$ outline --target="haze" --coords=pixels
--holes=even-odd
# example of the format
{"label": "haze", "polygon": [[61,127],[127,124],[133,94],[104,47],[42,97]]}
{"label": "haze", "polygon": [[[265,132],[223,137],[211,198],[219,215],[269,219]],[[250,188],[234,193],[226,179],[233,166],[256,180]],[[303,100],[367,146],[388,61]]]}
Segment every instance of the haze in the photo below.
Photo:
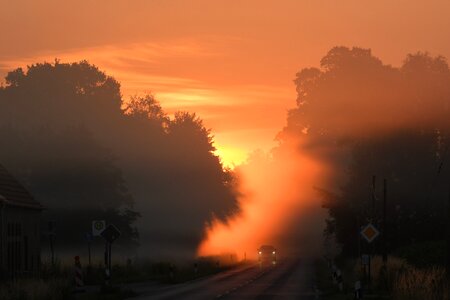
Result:
{"label": "haze", "polygon": [[362,298],[423,299],[450,299],[450,162],[450,38],[450,1],[282,0],[141,0],[0,1],[0,207],[0,298],[66,299],[106,295],[119,299],[134,295],[142,299],[250,299],[292,297]]}
{"label": "haze", "polygon": [[10,69],[41,61],[52,61],[56,58],[69,62],[85,59],[111,74],[120,81],[125,96],[152,92],[169,114],[179,110],[195,111],[214,132],[217,151],[226,165],[232,166],[243,162],[249,152],[259,148],[268,150],[274,146],[274,136],[284,124],[287,110],[294,105],[295,91],[292,81],[296,72],[303,67],[316,66],[329,49],[337,45],[369,47],[384,63],[400,65],[406,54],[425,49],[435,55],[450,56],[450,21],[448,14],[450,3],[444,0],[423,1],[309,1],[287,0],[282,1],[252,0],[241,2],[219,1],[58,1],[1,1],[0,25],[3,29],[0,47],[0,73],[1,79]]}

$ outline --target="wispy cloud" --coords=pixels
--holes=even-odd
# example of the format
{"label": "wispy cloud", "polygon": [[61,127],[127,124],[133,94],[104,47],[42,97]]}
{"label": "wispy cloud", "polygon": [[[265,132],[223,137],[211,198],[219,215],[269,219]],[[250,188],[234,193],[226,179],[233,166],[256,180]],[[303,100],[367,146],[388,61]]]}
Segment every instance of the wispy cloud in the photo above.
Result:
{"label": "wispy cloud", "polygon": [[[241,162],[245,157],[245,153],[257,148],[266,148],[272,144],[273,136],[283,123],[287,106],[281,103],[289,103],[294,96],[290,88],[250,83],[233,84],[220,82],[221,70],[216,68],[205,68],[209,61],[218,62],[226,65],[226,61],[220,61],[227,58],[223,39],[209,37],[205,39],[181,39],[155,43],[134,43],[123,45],[107,45],[95,47],[73,49],[63,52],[54,52],[50,51],[25,57],[12,57],[0,59],[0,76],[3,78],[9,70],[45,61],[52,62],[56,57],[63,62],[87,60],[114,77],[121,83],[122,92],[126,100],[129,96],[153,93],[170,115],[178,110],[196,112],[215,133],[217,146],[222,148],[222,153],[234,153],[230,160],[236,161],[237,156]],[[200,64],[203,69],[199,71]],[[246,136],[249,131],[253,132]],[[269,131],[271,136],[267,136]]]}

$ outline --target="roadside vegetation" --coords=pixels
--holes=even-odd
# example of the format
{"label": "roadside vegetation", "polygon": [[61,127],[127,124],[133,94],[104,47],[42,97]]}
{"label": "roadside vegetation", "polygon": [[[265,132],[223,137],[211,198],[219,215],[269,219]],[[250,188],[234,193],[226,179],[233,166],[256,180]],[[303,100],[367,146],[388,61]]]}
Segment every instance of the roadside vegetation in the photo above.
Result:
{"label": "roadside vegetation", "polygon": [[138,247],[150,257],[171,253],[184,254],[185,258],[193,257],[202,238],[205,224],[212,222],[213,216],[222,220],[238,211],[233,172],[225,170],[215,151],[213,133],[194,112],[179,111],[169,115],[152,94],[136,96],[124,99],[119,82],[86,61],[65,64],[55,59],[54,63],[39,63],[30,65],[25,69],[19,68],[8,73],[0,87],[0,138],[6,142],[0,149],[0,163],[14,175],[46,209],[42,216],[42,237],[48,237],[48,222],[52,221],[58,245],[67,249],[84,248],[93,220],[103,220],[118,227],[122,234],[115,244],[132,257]]}
{"label": "roadside vegetation", "polygon": [[67,299],[70,295],[71,287],[68,279],[61,279],[53,278],[51,279],[21,279],[16,282],[4,283],[0,285],[0,299],[5,300],[54,300]]}
{"label": "roadside vegetation", "polygon": [[[450,69],[446,58],[422,52],[407,55],[399,67],[386,64],[372,53],[370,49],[339,47],[334,47],[320,60],[320,68],[306,68],[297,73],[295,81],[297,92],[297,106],[288,113],[287,125],[279,137],[302,136],[310,155],[328,166],[330,171],[316,187],[324,208],[328,210],[325,232],[325,239],[335,241],[340,253],[334,258],[342,273],[347,289],[352,288],[356,279],[360,278],[361,255],[371,253],[377,256],[389,252],[390,258],[386,270],[382,270],[379,256],[372,260],[373,285],[369,289],[365,284],[364,292],[397,299],[448,299],[448,288],[444,280],[445,247],[446,229],[449,221],[448,206],[450,174],[449,154],[450,148],[450,124],[448,116],[450,93]],[[369,224],[375,226],[381,234],[369,244],[361,238],[360,230]]]}
{"label": "roadside vegetation", "polygon": [[229,255],[212,257],[204,257],[190,262],[150,261],[143,261],[138,263],[118,264],[113,264],[112,269],[111,286],[105,286],[104,267],[101,263],[96,264],[91,267],[83,266],[84,292],[77,292],[74,283],[74,271],[73,266],[57,261],[53,267],[48,263],[43,263],[40,278],[21,279],[0,285],[0,300],[58,300],[67,299],[88,300],[92,299],[111,300],[119,300],[133,297],[138,295],[129,284],[144,282],[162,286],[181,283],[212,275],[236,267],[244,263]]}
{"label": "roadside vegetation", "polygon": [[390,257],[385,270],[381,257],[377,256],[372,259],[371,268],[371,283],[370,287],[359,260],[355,259],[339,259],[335,262],[338,268],[342,271],[343,285],[342,292],[332,277],[332,271],[325,260],[318,260],[316,266],[316,272],[318,287],[321,292],[324,299],[354,299],[355,295],[354,287],[356,281],[361,280],[363,289],[364,298],[377,299],[410,300],[443,300],[450,299],[450,286],[446,277],[444,268],[436,266],[421,268],[411,265],[404,259],[396,257]]}

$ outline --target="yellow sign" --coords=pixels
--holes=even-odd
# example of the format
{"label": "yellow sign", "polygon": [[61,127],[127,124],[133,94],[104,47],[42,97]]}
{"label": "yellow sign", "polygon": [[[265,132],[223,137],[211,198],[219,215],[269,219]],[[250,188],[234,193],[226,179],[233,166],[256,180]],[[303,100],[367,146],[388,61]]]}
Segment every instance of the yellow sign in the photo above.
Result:
{"label": "yellow sign", "polygon": [[368,225],[361,230],[361,235],[366,239],[368,243],[370,243],[377,238],[380,233],[375,226],[369,223]]}

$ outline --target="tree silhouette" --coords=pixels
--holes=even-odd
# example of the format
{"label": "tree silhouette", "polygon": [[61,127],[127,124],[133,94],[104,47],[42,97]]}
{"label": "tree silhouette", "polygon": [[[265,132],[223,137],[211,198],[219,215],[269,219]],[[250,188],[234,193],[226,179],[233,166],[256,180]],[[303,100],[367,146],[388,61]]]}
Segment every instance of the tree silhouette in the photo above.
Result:
{"label": "tree silhouette", "polygon": [[314,157],[329,165],[333,171],[319,186],[327,187],[319,190],[330,216],[327,222],[327,233],[336,235],[346,254],[355,254],[359,226],[370,221],[377,223],[380,219],[381,199],[381,184],[378,185],[375,213],[371,210],[372,185],[372,175],[388,179],[389,211],[391,215],[391,246],[399,247],[416,241],[440,240],[440,234],[434,229],[443,227],[444,219],[443,206],[448,193],[446,186],[450,179],[450,170],[438,171],[438,167],[447,155],[450,127],[448,116],[450,100],[450,71],[445,58],[432,56],[421,52],[407,56],[401,67],[397,68],[384,64],[367,49],[335,47],[320,61],[320,68],[303,69],[297,75],[295,81],[298,96],[297,107],[289,112],[287,125],[279,136],[281,141],[289,139],[291,135],[300,136],[307,141],[306,150]]}
{"label": "tree silhouette", "polygon": [[92,219],[105,218],[119,224],[124,234],[123,241],[136,241],[138,226],[141,247],[148,255],[167,254],[178,252],[190,256],[194,254],[203,234],[205,225],[215,217],[224,218],[237,210],[233,176],[230,172],[223,169],[219,159],[214,153],[213,138],[210,131],[194,113],[178,112],[171,120],[153,95],[135,96],[126,101],[122,98],[119,83],[86,61],[75,63],[62,63],[57,60],[53,63],[42,63],[29,66],[26,71],[19,69],[10,72],[6,77],[6,86],[0,88],[0,135],[6,144],[0,151],[0,159],[30,190],[47,208],[46,219],[59,217],[60,225],[67,229],[68,243],[80,243],[79,238]]}

